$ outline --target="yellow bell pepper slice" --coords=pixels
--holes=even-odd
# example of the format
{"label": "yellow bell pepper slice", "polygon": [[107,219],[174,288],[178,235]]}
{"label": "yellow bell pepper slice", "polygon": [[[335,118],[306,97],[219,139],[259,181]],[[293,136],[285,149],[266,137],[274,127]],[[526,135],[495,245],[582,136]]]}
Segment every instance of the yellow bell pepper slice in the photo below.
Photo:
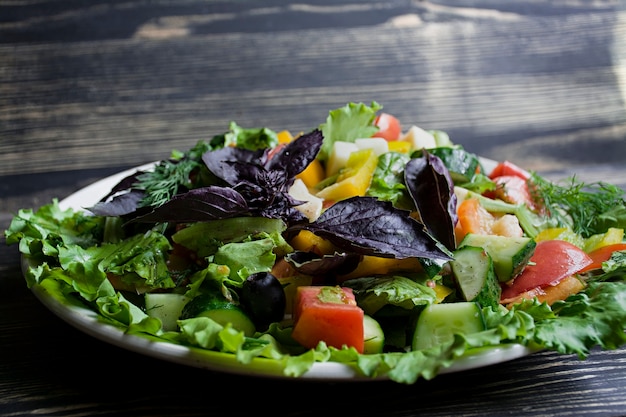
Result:
{"label": "yellow bell pepper slice", "polygon": [[548,240],[562,240],[571,243],[580,248],[584,247],[584,238],[576,233],[572,229],[565,227],[559,227],[557,228],[548,228],[543,230],[535,237],[535,241],[538,242]]}
{"label": "yellow bell pepper slice", "polygon": [[411,142],[398,140],[399,141],[389,141],[388,146],[389,151],[392,152],[405,153],[409,153],[411,149],[412,144],[410,143]]}
{"label": "yellow bell pepper slice", "polygon": [[313,188],[319,183],[324,180],[325,176],[325,170],[323,166],[318,159],[314,159],[302,172],[296,175],[296,177],[302,180],[309,189]]}
{"label": "yellow bell pepper slice", "polygon": [[293,139],[293,135],[289,132],[290,131],[284,130],[277,133],[277,136],[279,144],[285,144],[289,143],[294,140]]}
{"label": "yellow bell pepper slice", "polygon": [[293,237],[289,243],[296,250],[315,253],[318,255],[326,255],[334,253],[336,249],[334,245],[329,241],[307,230],[301,230],[297,235]]}
{"label": "yellow bell pepper slice", "polygon": [[620,228],[609,228],[607,232],[594,235],[587,238],[584,243],[583,250],[588,253],[605,246],[611,245],[617,243],[621,243],[624,238],[624,230]]}
{"label": "yellow bell pepper slice", "polygon": [[383,275],[389,275],[396,272],[414,272],[423,271],[422,266],[417,258],[408,258],[404,259],[388,258],[366,255],[364,255],[362,259],[354,270],[349,273],[337,277],[338,281],[341,282],[350,279],[368,276]]}
{"label": "yellow bell pepper slice", "polygon": [[443,302],[444,299],[453,292],[453,289],[449,287],[443,285],[439,283],[437,283],[433,289],[435,291],[436,297],[436,302],[439,303]]}
{"label": "yellow bell pepper slice", "polygon": [[335,202],[356,196],[364,196],[370,184],[378,162],[378,158],[372,149],[364,149],[353,152],[350,156],[345,168],[341,170],[335,183],[323,189],[317,193],[318,197]]}

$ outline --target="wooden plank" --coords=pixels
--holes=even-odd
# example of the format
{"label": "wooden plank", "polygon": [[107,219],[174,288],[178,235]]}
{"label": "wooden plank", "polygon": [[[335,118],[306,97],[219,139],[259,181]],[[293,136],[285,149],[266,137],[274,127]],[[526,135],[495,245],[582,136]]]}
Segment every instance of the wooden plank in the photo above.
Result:
{"label": "wooden plank", "polygon": [[[147,40],[136,38],[74,42],[70,47],[61,43],[0,46],[0,70],[12,82],[0,84],[0,175],[137,164],[167,156],[172,148],[187,148],[197,141],[225,131],[231,119],[246,127],[268,126],[275,129],[308,130],[324,120],[328,110],[352,101],[378,101],[402,120],[444,130],[469,149],[489,157],[504,156],[494,150],[503,144],[531,140],[549,142],[550,159],[563,158],[558,146],[564,133],[585,129],[591,136],[580,137],[571,146],[601,137],[613,143],[623,138],[623,131],[609,128],[626,122],[623,93],[618,75],[625,70],[622,62],[615,61],[614,44],[623,39],[626,29],[622,13],[602,9],[584,13],[536,17],[516,14],[514,18],[486,18],[479,21],[444,19],[442,10],[435,22],[419,20],[403,28],[388,22],[374,27],[364,27],[279,31],[268,33],[199,33],[201,24],[185,23],[196,29],[189,36]],[[518,147],[516,157],[523,163],[534,160],[526,147]]]}

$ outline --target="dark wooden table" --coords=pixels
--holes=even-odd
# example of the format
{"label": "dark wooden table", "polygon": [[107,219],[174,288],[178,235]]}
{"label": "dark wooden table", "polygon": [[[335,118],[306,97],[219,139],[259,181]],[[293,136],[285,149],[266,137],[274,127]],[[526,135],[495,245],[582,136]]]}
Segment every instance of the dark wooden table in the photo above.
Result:
{"label": "dark wooden table", "polygon": [[[0,2],[0,227],[3,231],[19,208],[36,208],[56,197],[62,198],[96,180],[126,168],[166,157],[172,149],[187,149],[197,141],[225,131],[232,119],[242,126],[305,131],[324,121],[328,111],[352,101],[377,101],[403,121],[445,131],[468,150],[496,160],[507,159],[557,180],[574,175],[587,181],[607,181],[626,187],[626,10],[623,1],[407,1],[326,1],[290,3],[279,1],[38,1]],[[118,348],[76,330],[48,311],[24,285],[16,246],[6,247],[4,237],[0,240],[0,416],[161,415],[271,415],[448,416],[626,416],[626,348],[606,352],[596,351],[586,360],[544,352],[486,368],[445,375],[409,386],[385,382],[347,383],[270,380],[216,373],[169,363]]]}

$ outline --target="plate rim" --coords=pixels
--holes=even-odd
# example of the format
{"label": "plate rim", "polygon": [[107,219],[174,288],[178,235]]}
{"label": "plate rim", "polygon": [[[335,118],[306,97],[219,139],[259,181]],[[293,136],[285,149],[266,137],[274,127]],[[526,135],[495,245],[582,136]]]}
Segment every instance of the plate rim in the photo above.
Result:
{"label": "plate rim", "polygon": [[[288,376],[283,373],[284,366],[278,360],[267,358],[253,358],[250,363],[239,363],[233,354],[213,351],[181,345],[166,341],[158,341],[136,335],[126,333],[119,328],[99,321],[95,312],[85,307],[64,304],[47,292],[43,286],[35,284],[30,289],[43,305],[60,319],[82,332],[101,341],[136,353],[177,364],[214,371],[248,376],[253,375],[268,378],[314,381],[372,381],[389,380],[387,376],[371,377],[360,374],[354,365],[336,362],[317,362],[305,373],[298,377]],[[530,355],[538,350],[519,344],[502,344],[460,357],[449,366],[438,370],[437,375],[453,373],[494,365]],[[64,209],[83,209],[98,202],[120,180],[139,171],[148,170],[160,161],[155,161],[127,169],[100,179],[78,190],[59,201],[59,208]],[[478,156],[487,172],[491,171],[498,161]],[[29,266],[29,260],[23,256],[22,261],[23,275]]]}

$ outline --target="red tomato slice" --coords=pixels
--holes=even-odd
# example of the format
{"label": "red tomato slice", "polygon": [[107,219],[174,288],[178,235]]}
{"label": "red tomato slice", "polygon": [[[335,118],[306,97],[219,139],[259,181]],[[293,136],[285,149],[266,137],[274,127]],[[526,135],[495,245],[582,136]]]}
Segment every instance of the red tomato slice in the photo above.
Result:
{"label": "red tomato slice", "polygon": [[[292,312],[294,323],[292,338],[305,347],[314,349],[321,340],[328,345],[340,349],[344,346],[354,347],[359,353],[363,353],[364,345],[363,310],[357,306],[354,295],[351,288],[312,286],[299,286],[296,291],[296,296]],[[329,298],[328,294],[334,296]]]}
{"label": "red tomato slice", "polygon": [[509,161],[504,161],[497,164],[493,171],[489,174],[489,178],[493,179],[497,177],[504,176],[516,176],[525,180],[530,179],[530,173],[520,167]]}
{"label": "red tomato slice", "polygon": [[379,131],[374,134],[373,137],[378,137],[386,139],[388,141],[395,141],[400,139],[401,133],[401,124],[397,118],[387,113],[381,113],[376,117],[374,121],[374,125],[378,127]]}
{"label": "red tomato slice", "polygon": [[602,269],[602,263],[609,260],[614,251],[626,251],[626,243],[617,243],[601,247],[589,253],[589,257],[594,261],[579,272],[585,272],[596,269]]}
{"label": "red tomato slice", "polygon": [[527,204],[531,209],[535,209],[535,204],[531,196],[526,180],[516,175],[503,175],[493,178],[493,180],[497,187],[494,191],[486,192],[485,195],[491,198],[498,198],[509,203],[516,204]]}
{"label": "red tomato slice", "polygon": [[537,243],[535,251],[528,264],[519,276],[516,277],[510,286],[505,285],[502,292],[501,299],[503,301],[512,299],[527,291],[537,288],[541,288],[558,284],[561,280],[579,272],[584,268],[593,262],[592,258],[581,249],[568,242],[559,240],[545,240]]}

